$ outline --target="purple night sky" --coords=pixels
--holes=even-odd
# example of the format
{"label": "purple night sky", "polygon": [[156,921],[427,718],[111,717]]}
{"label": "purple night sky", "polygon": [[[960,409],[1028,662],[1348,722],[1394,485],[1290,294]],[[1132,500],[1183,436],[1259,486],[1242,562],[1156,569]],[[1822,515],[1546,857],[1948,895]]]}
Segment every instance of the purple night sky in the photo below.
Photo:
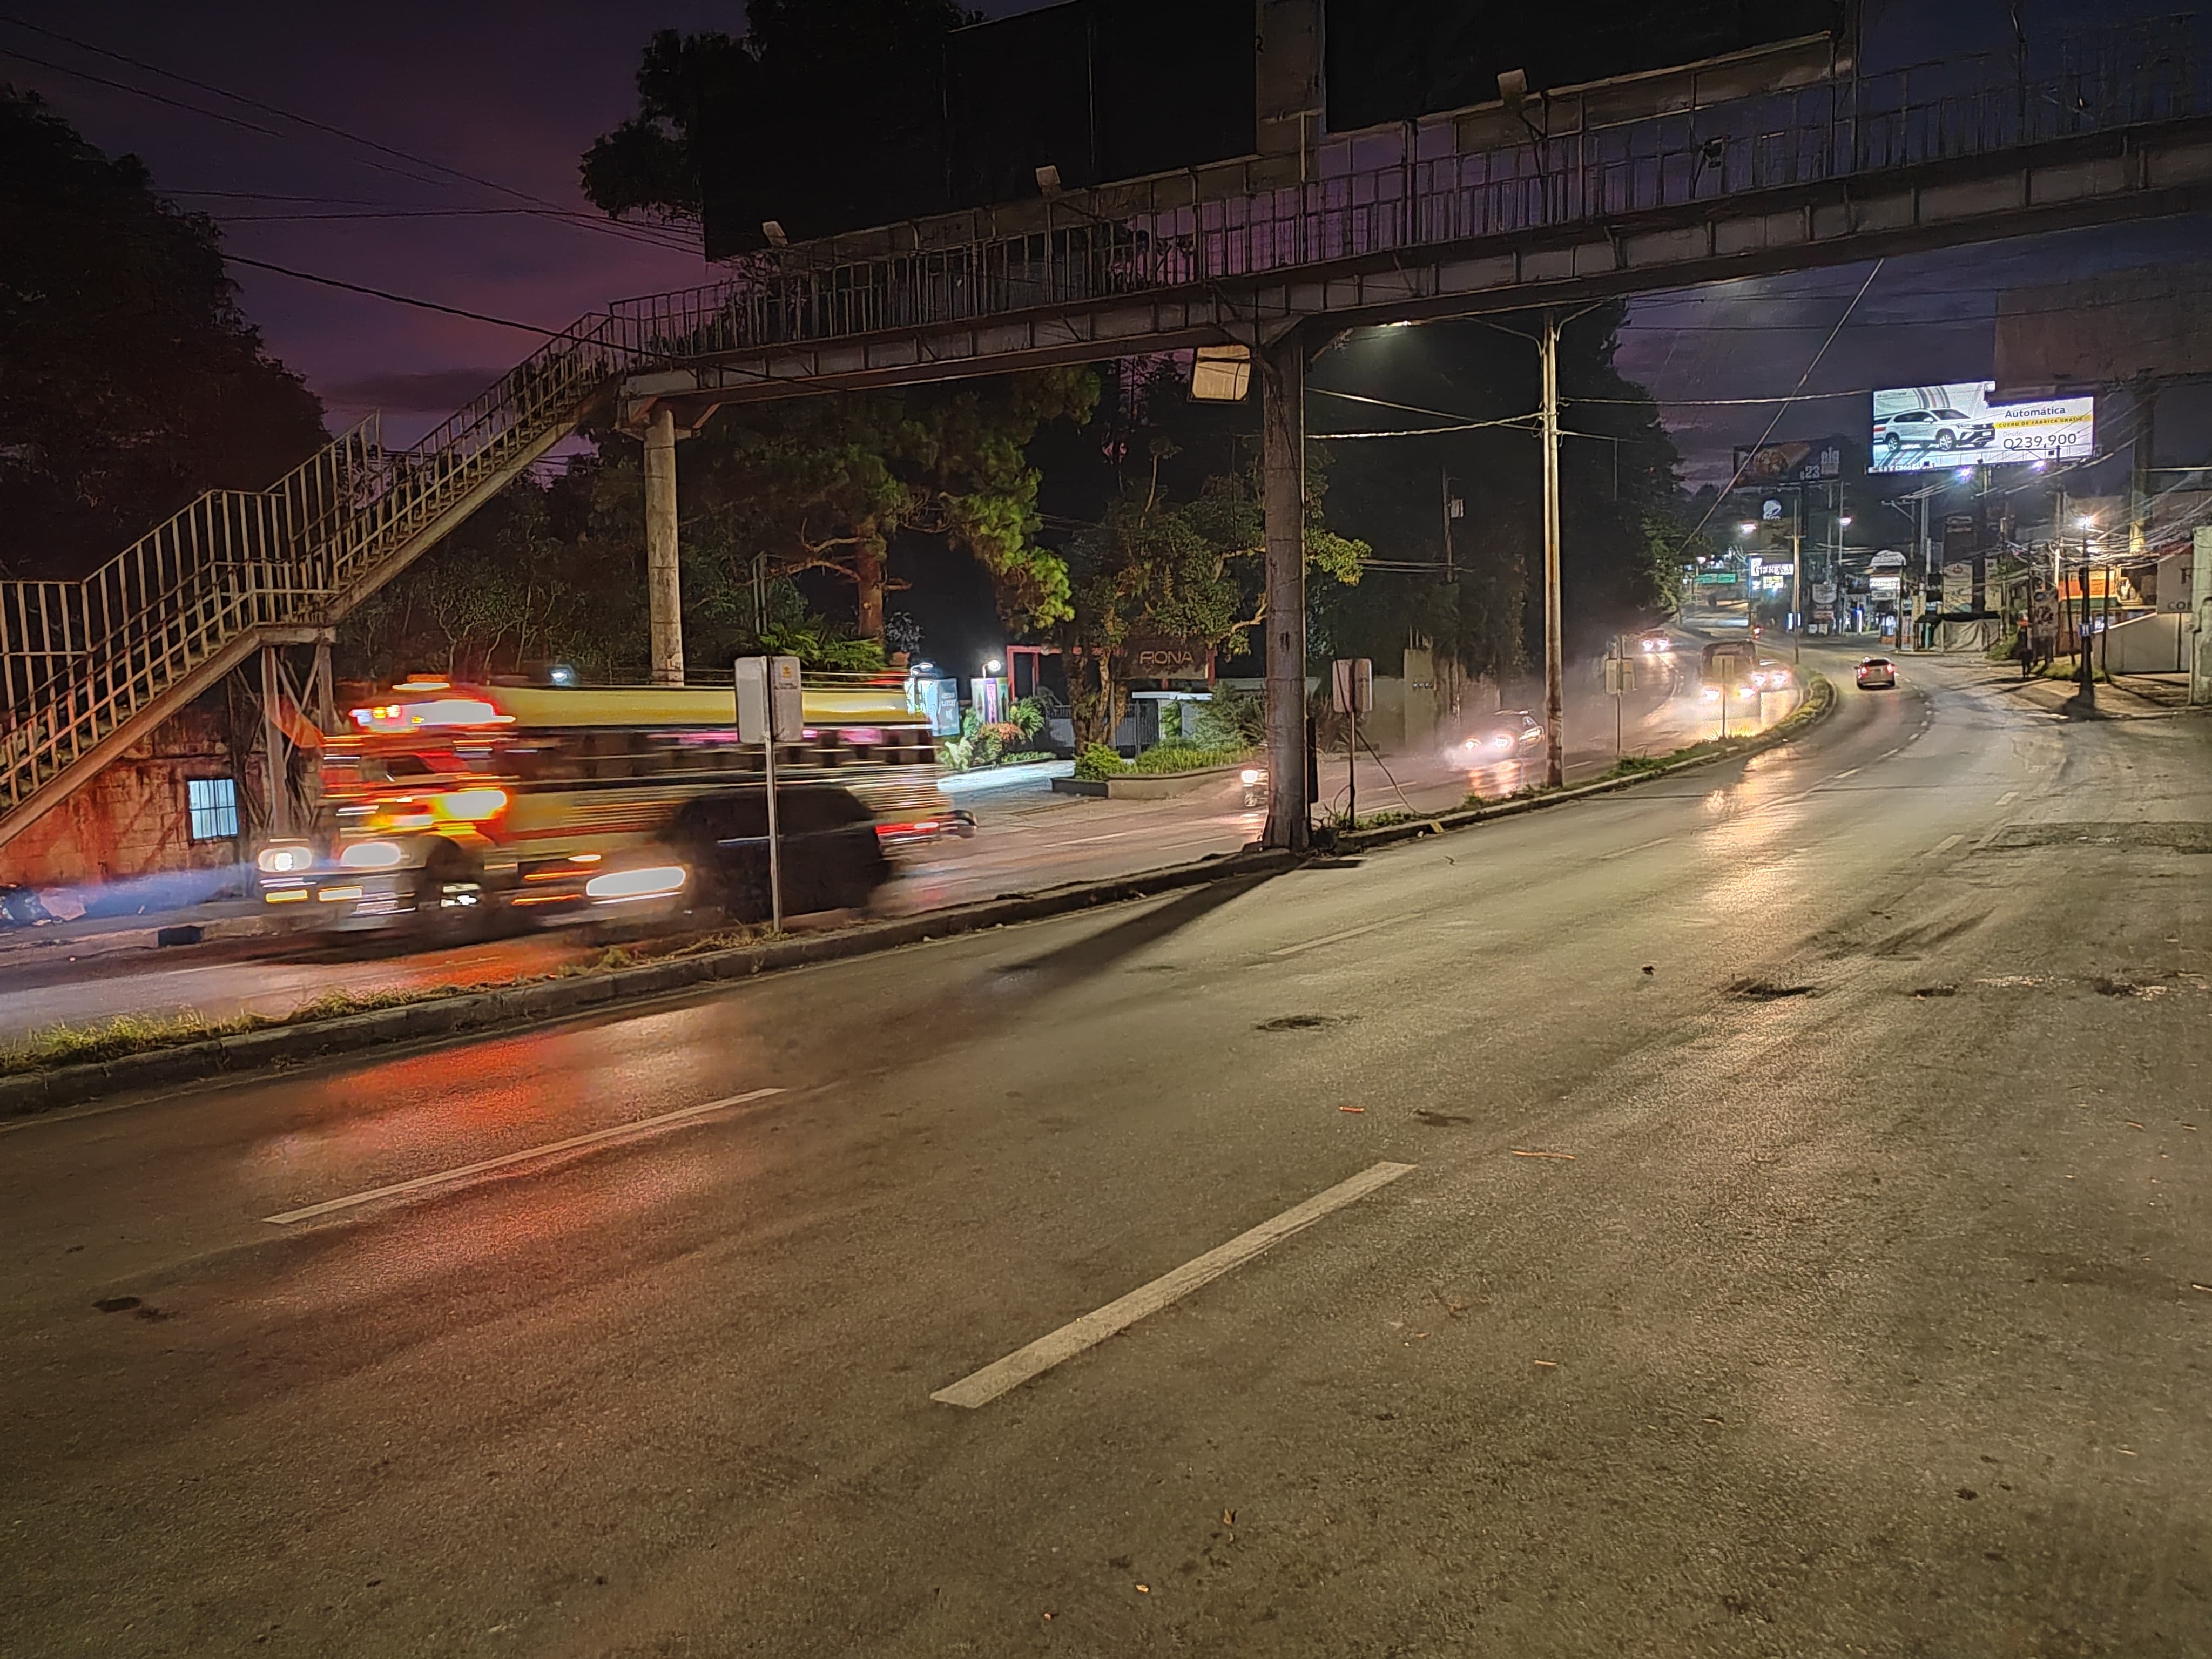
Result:
{"label": "purple night sky", "polygon": [[[244,0],[208,9],[127,0],[11,0],[0,17],[0,77],[39,90],[96,144],[144,158],[158,188],[222,220],[232,252],[552,329],[623,295],[687,286],[713,275],[681,232],[609,225],[581,198],[576,161],[593,138],[632,112],[635,65],[653,29],[741,28],[740,0],[659,0],[648,9],[559,0],[433,7],[406,0],[368,11]],[[2186,220],[1892,261],[1808,386],[1816,392],[1985,376],[1997,289],[2116,265],[2202,261],[2209,241],[2205,222]],[[338,428],[380,406],[392,438],[408,438],[467,400],[531,348],[527,333],[422,312],[238,265],[242,301],[275,353],[307,378]],[[1787,392],[1865,273],[1863,268],[1729,285],[1637,302],[1620,366],[1664,400]],[[1929,9],[1869,0],[1872,64],[2007,43],[2006,7],[1990,0]],[[1768,410],[1674,407],[1668,411],[1695,481],[1727,474],[1729,447],[1759,436]],[[337,127],[486,181],[471,183],[281,119],[38,33],[27,23]],[[1782,438],[1858,429],[1865,404],[1842,399],[1793,410],[1776,429]],[[2154,12],[2155,5],[2030,6],[2031,26]],[[1029,9],[1021,0],[998,0],[994,15]]]}

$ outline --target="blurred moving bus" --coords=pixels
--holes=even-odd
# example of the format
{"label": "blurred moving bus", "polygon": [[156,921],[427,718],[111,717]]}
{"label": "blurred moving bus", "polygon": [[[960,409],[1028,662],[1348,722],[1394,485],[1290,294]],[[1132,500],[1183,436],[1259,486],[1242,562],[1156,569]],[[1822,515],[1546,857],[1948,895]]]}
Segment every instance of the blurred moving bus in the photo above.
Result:
{"label": "blurred moving bus", "polygon": [[[746,921],[769,914],[763,750],[738,741],[732,688],[570,688],[497,684],[474,686],[416,679],[349,713],[350,730],[329,740],[324,754],[322,813],[314,836],[270,843],[256,857],[263,898],[331,929],[413,928],[433,936],[459,936],[501,909],[549,921],[616,912],[711,907]],[[888,874],[877,823],[940,809],[935,750],[927,717],[911,708],[902,675],[833,677],[805,688],[802,740],[777,746],[777,801],[787,912],[862,906]]]}

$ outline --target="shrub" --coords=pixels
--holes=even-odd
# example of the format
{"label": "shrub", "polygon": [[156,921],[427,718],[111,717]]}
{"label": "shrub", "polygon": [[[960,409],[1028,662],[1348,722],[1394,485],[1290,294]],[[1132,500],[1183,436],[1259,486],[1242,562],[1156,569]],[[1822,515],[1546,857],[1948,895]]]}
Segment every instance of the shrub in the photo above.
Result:
{"label": "shrub", "polygon": [[1073,776],[1085,781],[1100,781],[1126,775],[1129,769],[1116,751],[1106,744],[1095,743],[1085,746],[1076,757]]}
{"label": "shrub", "polygon": [[1203,746],[1188,742],[1167,742],[1139,753],[1133,765],[1138,774],[1152,775],[1171,774],[1231,764],[1242,759],[1246,751],[1243,746],[1228,747]]}
{"label": "shrub", "polygon": [[1220,749],[1255,749],[1265,742],[1265,701],[1257,694],[1226,689],[1216,689],[1210,700],[1200,707],[1197,716],[1198,738],[1206,746]]}

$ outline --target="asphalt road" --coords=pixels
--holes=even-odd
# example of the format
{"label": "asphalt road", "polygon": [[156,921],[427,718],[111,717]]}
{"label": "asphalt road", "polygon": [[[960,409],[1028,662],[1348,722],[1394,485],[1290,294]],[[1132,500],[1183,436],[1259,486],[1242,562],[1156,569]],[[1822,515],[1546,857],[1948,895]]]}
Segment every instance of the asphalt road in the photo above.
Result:
{"label": "asphalt road", "polygon": [[[422,951],[400,941],[353,938],[334,944],[294,936],[77,957],[65,936],[38,936],[34,947],[0,952],[0,1042],[17,1040],[41,1029],[134,1016],[195,1015],[216,1022],[246,1013],[282,1017],[308,1000],[336,994],[362,995],[509,980],[593,959],[602,948],[573,929],[493,939],[456,948]],[[939,843],[902,861],[900,877],[881,892],[878,908],[902,915],[1074,882],[1106,879],[1236,851],[1261,833],[1265,811],[1243,807],[1242,787],[1227,779],[1167,801],[1109,801],[1054,794],[1042,781],[1019,788],[959,797],[981,821],[974,838]],[[1492,796],[1508,793],[1527,778],[1491,771],[1474,779],[1433,755],[1361,760],[1357,797],[1363,817],[1389,810],[1441,811],[1459,805],[1473,783]],[[1717,731],[1717,722],[1697,700],[1694,656],[1646,665],[1642,684],[1626,702],[1620,744],[1627,753],[1663,752]],[[1590,776],[1613,763],[1615,738],[1610,700],[1591,694],[1578,676],[1568,713],[1570,776]],[[1346,778],[1340,754],[1322,763],[1324,803],[1341,811]],[[1776,695],[1751,719],[1768,722],[1785,715],[1792,700]]]}
{"label": "asphalt road", "polygon": [[[2212,1210],[2207,1210],[2212,732],[2197,719],[2065,723],[1963,669],[1911,664],[1896,695],[1851,692],[1815,738],[1722,769],[1295,874],[809,970],[593,1021],[7,1126],[0,1135],[2,1651],[10,1654],[1072,1655],[2197,1655],[2212,1650]],[[933,1399],[986,1368],[1367,1172],[1375,1186],[1214,1278],[1171,1278],[1127,1327],[972,1408]]]}

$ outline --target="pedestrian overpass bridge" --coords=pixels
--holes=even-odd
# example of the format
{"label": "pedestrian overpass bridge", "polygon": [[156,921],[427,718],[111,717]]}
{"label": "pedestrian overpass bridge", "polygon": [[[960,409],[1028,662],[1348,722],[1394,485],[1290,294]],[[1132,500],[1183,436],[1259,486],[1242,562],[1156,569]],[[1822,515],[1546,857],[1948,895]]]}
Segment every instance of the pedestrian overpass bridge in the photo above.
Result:
{"label": "pedestrian overpass bridge", "polygon": [[[2212,73],[2185,54],[2144,50],[2056,80],[2025,84],[1983,59],[1702,98],[1657,113],[1611,119],[1599,92],[1481,109],[1340,137],[1297,154],[1143,179],[749,255],[714,285],[620,302],[555,336],[466,408],[404,451],[386,449],[373,416],[263,492],[211,491],[82,580],[0,582],[0,846],[234,668],[263,651],[264,700],[274,703],[273,647],[315,640],[580,425],[623,424],[647,437],[649,562],[673,574],[673,439],[720,406],[832,389],[900,385],[1212,343],[1242,343],[1258,353],[1271,454],[1294,468],[1303,434],[1299,377],[1316,341],[1355,325],[1552,306],[2087,225],[2174,215],[2212,205]],[[1270,491],[1271,576],[1298,580],[1295,492]],[[670,660],[659,620],[655,659]]]}

